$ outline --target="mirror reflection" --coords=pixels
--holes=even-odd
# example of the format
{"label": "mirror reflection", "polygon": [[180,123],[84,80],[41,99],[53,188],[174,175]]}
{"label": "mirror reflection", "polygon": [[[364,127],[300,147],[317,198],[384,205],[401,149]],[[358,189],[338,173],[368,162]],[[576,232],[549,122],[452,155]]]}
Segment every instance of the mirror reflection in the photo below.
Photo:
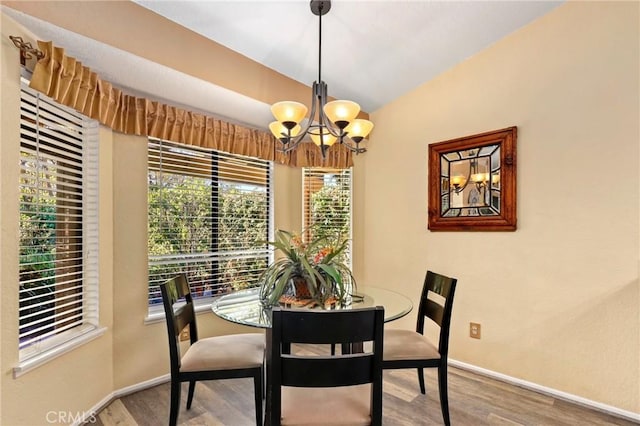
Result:
{"label": "mirror reflection", "polygon": [[496,144],[482,147],[445,153],[441,155],[441,211],[443,217],[476,216],[500,216],[501,193],[500,178],[500,144]]}

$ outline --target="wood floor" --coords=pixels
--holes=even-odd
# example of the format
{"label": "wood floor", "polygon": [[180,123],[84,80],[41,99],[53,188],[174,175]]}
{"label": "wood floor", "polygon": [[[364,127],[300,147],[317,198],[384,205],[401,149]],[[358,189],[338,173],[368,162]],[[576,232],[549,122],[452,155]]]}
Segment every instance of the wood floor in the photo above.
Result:
{"label": "wood floor", "polygon": [[[524,425],[584,426],[593,425],[638,425],[636,423],[612,416],[456,368],[449,368],[449,405],[452,425],[470,426],[493,425],[507,426]],[[202,382],[198,382],[191,410],[186,410],[187,384],[183,385],[181,408],[178,420],[179,425],[228,426],[255,425],[252,379],[233,379]],[[415,370],[396,370],[384,372],[383,424],[393,426],[442,425],[435,369],[426,369],[427,396],[420,394]],[[168,424],[169,402],[169,383],[123,397],[114,401],[100,412],[92,425],[107,426],[159,426]]]}

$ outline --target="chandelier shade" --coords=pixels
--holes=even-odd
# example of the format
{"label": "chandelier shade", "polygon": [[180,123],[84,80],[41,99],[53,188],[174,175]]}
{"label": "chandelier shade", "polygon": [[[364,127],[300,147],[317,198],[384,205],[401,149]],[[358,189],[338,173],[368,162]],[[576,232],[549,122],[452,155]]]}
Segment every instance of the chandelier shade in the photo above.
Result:
{"label": "chandelier shade", "polygon": [[489,173],[474,173],[476,174],[472,174],[470,178],[472,182],[482,184],[488,181],[489,177]]}
{"label": "chandelier shade", "polygon": [[345,100],[337,100],[326,103],[323,108],[327,118],[334,123],[340,128],[346,127],[350,122],[356,118],[360,111],[360,107],[356,102]]}
{"label": "chandelier shade", "polygon": [[359,142],[369,134],[373,128],[374,124],[370,121],[365,119],[355,119],[349,123],[345,130],[352,140]]}
{"label": "chandelier shade", "polygon": [[280,135],[289,131],[290,131],[291,136],[295,137],[299,134],[301,129],[300,125],[296,125],[290,129],[286,127],[283,123],[278,121],[274,121],[269,124],[269,128],[273,135]]}
{"label": "chandelier shade", "polygon": [[312,141],[317,145],[321,147],[324,145],[328,147],[332,146],[336,141],[337,137],[327,133],[321,134],[323,135],[313,133],[309,133],[309,135]]}
{"label": "chandelier shade", "polygon": [[271,111],[277,121],[281,123],[288,128],[292,128],[293,126],[284,123],[294,123],[294,125],[298,124],[305,116],[307,112],[307,107],[302,103],[290,101],[282,101],[276,103],[271,106]]}
{"label": "chandelier shade", "polygon": [[374,126],[371,121],[357,118],[360,112],[360,106],[355,102],[348,100],[334,100],[327,103],[327,84],[322,80],[321,73],[322,17],[331,9],[331,1],[325,0],[311,0],[310,4],[311,12],[319,17],[318,70],[318,80],[313,83],[312,90],[311,110],[307,118],[308,109],[304,104],[292,101],[277,102],[271,106],[271,111],[277,121],[270,123],[269,128],[274,136],[282,142],[281,152],[289,152],[295,149],[308,135],[312,142],[321,147],[322,157],[325,158],[327,149],[337,142],[357,154],[365,152],[366,148],[360,146],[361,141],[369,135]]}

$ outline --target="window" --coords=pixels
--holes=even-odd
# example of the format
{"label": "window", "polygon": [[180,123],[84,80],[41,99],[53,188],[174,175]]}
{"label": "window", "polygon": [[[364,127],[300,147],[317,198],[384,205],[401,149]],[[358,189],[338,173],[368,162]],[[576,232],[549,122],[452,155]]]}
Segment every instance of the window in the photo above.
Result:
{"label": "window", "polygon": [[[307,238],[314,238],[329,235],[341,234],[345,238],[351,239],[351,219],[352,169],[345,169],[303,168],[303,219]],[[345,252],[347,264],[351,264],[351,245]]]}
{"label": "window", "polygon": [[266,245],[256,243],[268,239],[271,225],[270,204],[270,162],[262,160],[150,139],[148,146],[149,303],[151,312],[161,311],[161,296],[158,285],[179,273],[184,271],[189,279],[193,296],[202,303],[211,297],[237,290],[257,286],[258,277],[269,261],[270,255]]}
{"label": "window", "polygon": [[98,316],[98,149],[97,123],[30,89],[23,80],[21,96],[19,207],[19,356],[21,365],[34,357],[60,351],[60,347],[74,339],[97,328]]}

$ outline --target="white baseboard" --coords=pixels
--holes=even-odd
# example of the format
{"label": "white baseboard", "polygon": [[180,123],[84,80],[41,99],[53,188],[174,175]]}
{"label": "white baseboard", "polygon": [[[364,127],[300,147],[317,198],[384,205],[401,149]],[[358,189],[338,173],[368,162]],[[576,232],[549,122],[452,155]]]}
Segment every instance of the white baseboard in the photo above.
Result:
{"label": "white baseboard", "polygon": [[466,370],[520,387],[532,390],[547,395],[583,406],[628,420],[640,423],[640,413],[636,413],[620,409],[616,407],[601,403],[568,393],[540,385],[535,383],[512,377],[507,375],[452,359],[448,359],[448,364],[454,367]]}
{"label": "white baseboard", "polygon": [[[452,359],[448,359],[448,365],[469,371],[514,385],[520,387],[528,389],[547,395],[574,403],[624,419],[640,423],[640,413],[636,413],[624,410],[618,408],[554,389],[543,386],[537,384],[473,365]],[[113,401],[118,398],[162,384],[170,381],[170,374],[164,375],[117,390],[106,396],[87,412],[97,413]],[[79,426],[82,422],[75,422],[72,426]]]}
{"label": "white baseboard", "polygon": [[[112,402],[117,399],[124,396],[140,391],[168,382],[170,379],[170,374],[167,374],[123,388],[110,393],[97,403],[93,407],[84,413],[91,413],[91,415],[96,415],[104,408]],[[83,419],[77,419],[71,426],[79,426],[83,424]],[[85,414],[84,419],[88,418],[90,415]]]}
{"label": "white baseboard", "polygon": [[143,390],[165,383],[170,381],[170,374],[167,374],[142,382],[117,390],[113,392],[113,398],[115,399]]}

